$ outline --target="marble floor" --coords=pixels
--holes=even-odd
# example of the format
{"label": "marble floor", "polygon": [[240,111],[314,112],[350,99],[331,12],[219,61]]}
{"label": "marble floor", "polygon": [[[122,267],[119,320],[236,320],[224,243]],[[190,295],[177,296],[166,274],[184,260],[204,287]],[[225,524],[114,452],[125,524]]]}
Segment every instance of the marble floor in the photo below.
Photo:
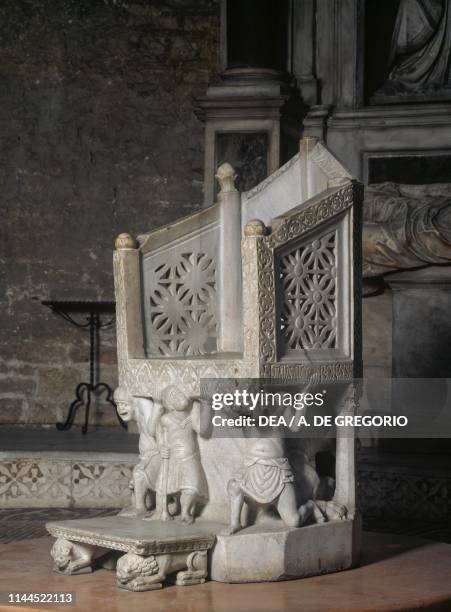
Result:
{"label": "marble floor", "polygon": [[[137,593],[122,591],[116,588],[114,572],[100,569],[94,573],[75,576],[63,576],[52,573],[52,565],[49,553],[52,541],[49,536],[0,545],[0,592],[70,592],[75,593],[75,604],[70,606],[39,606],[40,610],[64,609],[75,612],[105,611],[112,612],[231,612],[372,612],[428,610],[436,612],[451,610],[451,545],[406,537],[364,533],[362,566],[345,572],[292,581],[276,583],[232,585],[210,582],[197,586],[184,587],[170,586],[160,591]],[[0,610],[30,610],[38,608],[0,606]]]}

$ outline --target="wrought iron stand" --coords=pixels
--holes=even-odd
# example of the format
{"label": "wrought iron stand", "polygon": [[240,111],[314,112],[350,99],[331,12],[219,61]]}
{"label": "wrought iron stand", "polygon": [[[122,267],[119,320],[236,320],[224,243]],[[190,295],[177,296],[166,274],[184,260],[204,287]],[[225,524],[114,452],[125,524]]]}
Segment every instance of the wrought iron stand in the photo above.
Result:
{"label": "wrought iron stand", "polygon": [[[92,395],[98,396],[106,392],[105,402],[109,404],[114,408],[118,421],[123,428],[127,430],[127,425],[119,416],[116,405],[113,399],[113,391],[107,383],[101,382],[96,382],[96,365],[97,351],[99,340],[98,335],[100,329],[108,327],[114,324],[115,302],[109,301],[43,301],[42,304],[49,307],[53,312],[77,327],[89,331],[90,337],[90,373],[89,382],[80,382],[77,386],[75,392],[76,398],[70,405],[68,414],[64,423],[55,423],[59,431],[68,430],[72,427],[78,409],[84,406],[85,412],[84,424],[81,429],[83,434],[87,434]],[[78,321],[72,317],[70,313],[79,313],[82,312],[89,312],[85,322]],[[104,323],[101,322],[101,313],[113,313],[113,317]]]}

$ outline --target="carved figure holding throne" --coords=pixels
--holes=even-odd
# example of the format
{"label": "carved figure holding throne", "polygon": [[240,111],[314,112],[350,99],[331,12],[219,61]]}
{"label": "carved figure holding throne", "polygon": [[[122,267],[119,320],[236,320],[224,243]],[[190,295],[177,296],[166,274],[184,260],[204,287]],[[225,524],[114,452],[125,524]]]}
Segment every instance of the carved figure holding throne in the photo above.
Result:
{"label": "carved figure holding throne", "polygon": [[278,437],[264,437],[260,438],[248,438],[247,443],[247,454],[242,469],[228,482],[228,490],[230,501],[230,524],[227,533],[232,534],[241,529],[241,512],[245,502],[259,510],[273,506],[277,511],[285,525],[289,527],[299,527],[311,519],[317,523],[322,523],[328,520],[341,520],[346,518],[347,508],[333,501],[315,500],[309,499],[298,508],[296,492],[294,484],[295,477],[291,466],[285,454],[284,440]]}
{"label": "carved figure holding throne", "polygon": [[155,506],[155,498],[156,484],[161,462],[160,454],[155,440],[152,434],[155,426],[153,422],[158,414],[158,406],[151,399],[142,397],[131,397],[125,388],[119,387],[115,390],[114,397],[117,407],[118,413],[125,422],[136,421],[140,435],[139,440],[139,448],[140,462],[134,467],[132,480],[130,484],[133,493],[132,498],[132,505],[119,512],[121,516],[146,516]]}
{"label": "carved figure holding throne", "polygon": [[168,510],[168,500],[172,498],[180,499],[180,518],[182,522],[189,524],[194,522],[197,502],[207,497],[207,486],[204,472],[201,464],[197,436],[200,431],[199,403],[190,399],[181,388],[175,385],[170,385],[163,390],[162,397],[162,402],[158,407],[154,424],[154,433],[161,458],[161,464],[156,483],[157,499],[157,509],[155,517],[161,520],[168,520],[172,517]]}

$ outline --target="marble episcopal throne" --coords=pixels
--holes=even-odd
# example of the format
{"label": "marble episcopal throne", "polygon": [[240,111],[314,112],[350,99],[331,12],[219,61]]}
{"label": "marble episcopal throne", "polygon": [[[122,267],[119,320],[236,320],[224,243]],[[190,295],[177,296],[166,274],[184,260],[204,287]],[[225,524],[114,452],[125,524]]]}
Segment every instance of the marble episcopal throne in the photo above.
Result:
{"label": "marble episcopal throne", "polygon": [[[140,435],[140,461],[134,472],[130,507],[96,528],[89,520],[48,524],[48,530],[73,552],[54,555],[57,569],[68,572],[79,545],[116,551],[118,585],[133,590],[149,590],[161,585],[168,574],[177,572],[177,584],[196,584],[207,577],[224,582],[278,580],[346,569],[358,560],[359,520],[356,499],[354,439],[337,431],[333,442],[334,474],[326,479],[317,470],[314,441],[290,440],[290,451],[279,438],[264,449],[269,459],[261,460],[258,438],[250,444],[246,436],[213,437],[202,429],[201,381],[208,379],[265,379],[302,387],[314,380],[319,383],[346,382],[360,376],[360,237],[361,187],[319,141],[302,139],[298,155],[250,191],[241,194],[234,188],[234,169],[225,163],[216,171],[220,188],[216,204],[173,224],[135,238],[125,233],[118,236],[114,258],[118,342],[119,386],[115,397],[123,418],[136,419]],[[335,409],[346,413],[354,410],[352,393]],[[86,563],[89,567],[94,555],[84,552]],[[246,507],[257,506],[258,513],[246,512]]]}

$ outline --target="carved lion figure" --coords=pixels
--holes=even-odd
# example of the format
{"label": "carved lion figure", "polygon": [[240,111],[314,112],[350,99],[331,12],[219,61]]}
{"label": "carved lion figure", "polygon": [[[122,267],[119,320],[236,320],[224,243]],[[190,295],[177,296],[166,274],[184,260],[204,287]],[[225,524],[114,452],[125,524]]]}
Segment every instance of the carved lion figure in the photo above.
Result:
{"label": "carved lion figure", "polygon": [[63,538],[59,537],[55,542],[51,550],[51,555],[54,561],[54,567],[56,571],[68,574],[72,574],[91,567],[94,560],[109,554],[111,552],[106,549],[88,544],[84,544],[71,542]]}
{"label": "carved lion figure", "polygon": [[162,588],[164,581],[169,574],[177,571],[177,585],[198,584],[204,582],[207,573],[206,550],[187,553],[178,553],[144,556],[131,552],[126,553],[118,560],[116,569],[117,583],[120,588],[135,591],[144,591]]}

